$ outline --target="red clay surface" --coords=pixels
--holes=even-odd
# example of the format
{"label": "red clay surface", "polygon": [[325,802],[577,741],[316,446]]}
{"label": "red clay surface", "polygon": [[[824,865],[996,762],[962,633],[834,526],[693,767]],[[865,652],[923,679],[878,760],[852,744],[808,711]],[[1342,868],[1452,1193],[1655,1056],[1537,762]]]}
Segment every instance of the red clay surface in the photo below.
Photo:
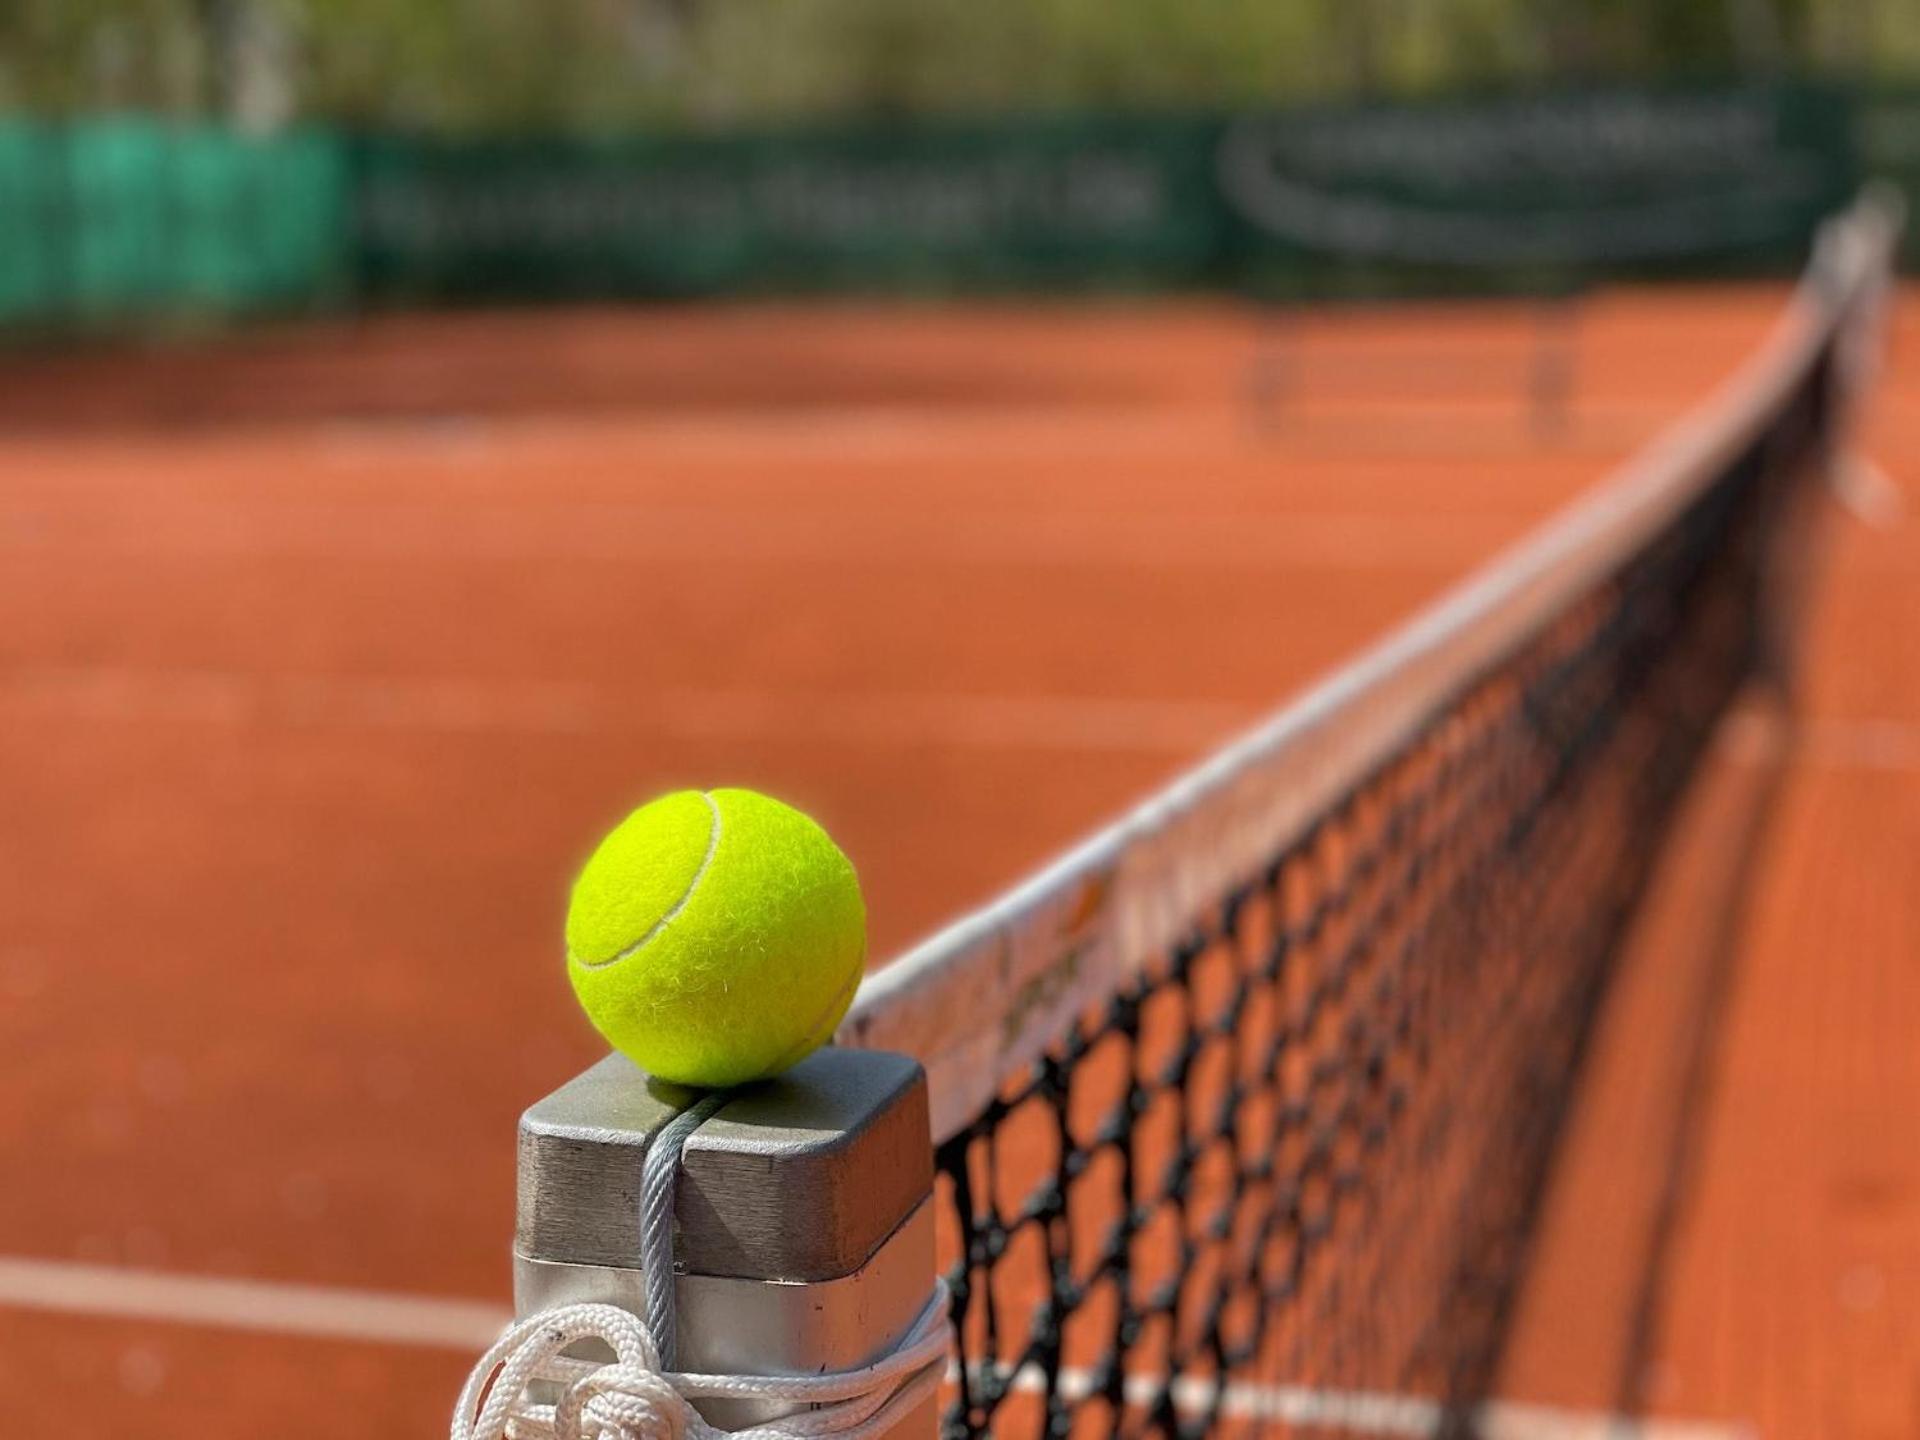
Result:
{"label": "red clay surface", "polygon": [[[563,982],[558,935],[567,879],[592,840],[633,803],[674,785],[753,784],[816,812],[861,866],[880,958],[992,892],[1329,666],[1578,491],[1724,374],[1765,329],[1777,288],[1605,295],[1586,308],[1573,423],[1545,446],[1528,429],[1523,389],[1533,318],[1493,306],[1322,316],[1294,329],[1305,377],[1264,427],[1239,402],[1259,323],[1236,308],[761,308],[432,318],[258,337],[218,351],[7,359],[0,367],[0,795],[0,1256],[126,1269],[505,1303],[516,1115],[599,1053]],[[1756,876],[1641,1395],[1658,1414],[1739,1418],[1779,1437],[1920,1435],[1920,535],[1920,371],[1902,369],[1875,413],[1871,447],[1910,506],[1876,530],[1841,518],[1817,614],[1806,723]],[[452,1343],[376,1344],[48,1310],[0,1305],[0,1411],[21,1435],[437,1434],[473,1351]],[[1557,1205],[1508,1381],[1518,1399],[1606,1410],[1619,1388],[1603,1363],[1620,1330],[1578,1194]],[[1618,1024],[1614,1076],[1580,1119],[1586,1196],[1605,1192],[1646,1137],[1646,1028]],[[1622,1187],[1611,1213],[1622,1263],[1645,1240],[1646,1203]],[[1698,855],[1728,832],[1703,799]]]}

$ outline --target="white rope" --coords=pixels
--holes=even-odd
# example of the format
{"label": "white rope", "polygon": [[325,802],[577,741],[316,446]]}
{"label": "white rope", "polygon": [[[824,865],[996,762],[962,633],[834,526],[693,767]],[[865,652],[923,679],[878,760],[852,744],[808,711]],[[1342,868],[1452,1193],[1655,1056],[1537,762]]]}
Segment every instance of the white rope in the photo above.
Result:
{"label": "white rope", "polygon": [[[460,1395],[451,1432],[452,1440],[760,1440],[861,1440],[881,1433],[934,1391],[944,1370],[948,1300],[945,1284],[937,1282],[932,1298],[892,1353],[856,1370],[806,1376],[735,1376],[665,1371],[653,1336],[641,1319],[614,1305],[591,1303],[569,1305],[515,1322],[479,1361]],[[744,1430],[728,1431],[709,1424],[690,1403],[701,1398],[785,1402],[812,1407]],[[566,1357],[563,1352],[584,1340],[602,1340],[614,1353],[612,1363],[595,1363]],[[562,1387],[554,1403],[537,1402],[529,1390],[541,1381]]]}

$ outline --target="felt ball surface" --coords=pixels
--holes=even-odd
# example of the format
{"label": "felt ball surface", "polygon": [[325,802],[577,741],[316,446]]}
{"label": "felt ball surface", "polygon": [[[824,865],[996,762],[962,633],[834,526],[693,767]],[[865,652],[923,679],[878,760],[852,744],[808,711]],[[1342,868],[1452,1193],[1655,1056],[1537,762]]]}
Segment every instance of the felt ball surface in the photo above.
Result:
{"label": "felt ball surface", "polygon": [[613,1047],[659,1078],[691,1086],[724,1088],[779,1074],[828,1040],[852,1001],[866,960],[865,907],[852,865],[817,822],[785,804],[747,789],[674,792],[635,810],[601,842],[574,884],[566,925],[567,967],[577,997],[594,1025]]}

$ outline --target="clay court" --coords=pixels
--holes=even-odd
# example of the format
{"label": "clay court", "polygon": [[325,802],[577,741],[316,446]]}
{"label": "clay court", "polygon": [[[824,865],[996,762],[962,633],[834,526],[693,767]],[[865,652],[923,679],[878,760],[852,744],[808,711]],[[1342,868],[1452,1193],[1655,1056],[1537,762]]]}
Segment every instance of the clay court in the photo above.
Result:
{"label": "clay court", "polygon": [[[861,867],[877,963],[1012,880],[1220,742],[1529,529],[1707,394],[1763,336],[1783,286],[1604,290],[1581,305],[1570,412],[1544,437],[1528,414],[1536,311],[1498,303],[1300,312],[1283,327],[1292,386],[1275,414],[1249,413],[1245,380],[1270,318],[1225,301],[1057,306],[807,305],[455,314],[277,328],[147,352],[15,354],[0,362],[0,771],[0,1126],[0,1408],[21,1435],[438,1434],[466,1369],[507,1312],[516,1116],[601,1053],[563,981],[559,933],[568,879],[593,840],[635,802],[679,785],[749,784],[818,814]],[[1619,1411],[1645,1411],[1652,1435],[1920,1436],[1920,464],[1920,370],[1896,329],[1888,378],[1867,413],[1863,448],[1892,481],[1834,508],[1811,616],[1800,727],[1734,726],[1696,792],[1606,1016],[1501,1388],[1517,1433],[1571,1436]],[[1785,757],[1776,791],[1747,783]]]}

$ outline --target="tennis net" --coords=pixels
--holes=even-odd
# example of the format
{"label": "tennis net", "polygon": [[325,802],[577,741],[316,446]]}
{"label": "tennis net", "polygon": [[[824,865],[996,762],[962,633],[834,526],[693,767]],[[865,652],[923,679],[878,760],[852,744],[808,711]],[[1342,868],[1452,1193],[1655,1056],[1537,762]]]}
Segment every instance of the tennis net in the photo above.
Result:
{"label": "tennis net", "polygon": [[1259,731],[996,905],[879,973],[862,996],[842,1039],[917,1055],[930,1069],[958,1353],[945,1434],[1204,1433],[1262,1428],[1423,1433],[1464,1425],[1485,1391],[1591,1018],[1674,807],[1716,724],[1743,683],[1783,667],[1809,505],[1863,373],[1892,228],[1887,209],[1868,205],[1831,229],[1783,324],[1723,396],[1615,482]]}
{"label": "tennis net", "polygon": [[[1820,478],[1836,462],[1852,404],[1868,378],[1898,213],[1872,197],[1829,226],[1786,314],[1762,349],[1711,403],[1607,485],[1250,735],[1011,893],[870,977],[838,1039],[783,1080],[727,1099],[687,1129],[678,1188],[675,1322],[682,1368],[802,1375],[845,1370],[924,1334],[936,1253],[950,1303],[953,1360],[937,1398],[943,1435],[1469,1433],[1495,1365],[1589,1027],[1678,802],[1720,720],[1745,686],[1786,675]],[[531,1110],[523,1123],[516,1270],[521,1313],[582,1300],[646,1311],[635,1213],[643,1163],[684,1102],[612,1058]],[[781,1409],[710,1388],[709,1419],[749,1424]],[[936,1407],[922,1395],[887,1413],[891,1434],[930,1434]]]}

